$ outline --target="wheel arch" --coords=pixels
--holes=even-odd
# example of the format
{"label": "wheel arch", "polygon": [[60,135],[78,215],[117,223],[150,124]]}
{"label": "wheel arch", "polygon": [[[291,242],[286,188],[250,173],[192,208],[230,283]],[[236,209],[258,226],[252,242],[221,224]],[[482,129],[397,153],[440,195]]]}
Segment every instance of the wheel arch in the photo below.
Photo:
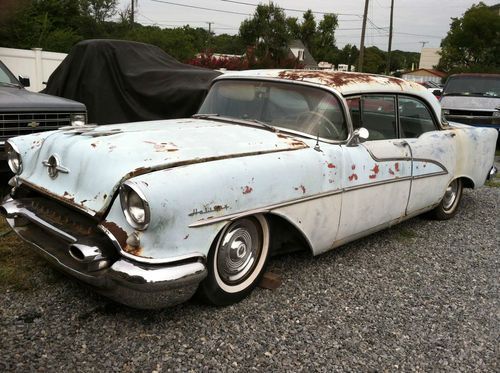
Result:
{"label": "wheel arch", "polygon": [[275,255],[307,249],[311,254],[313,253],[312,244],[305,233],[300,228],[300,227],[287,216],[275,211],[264,214],[269,223],[270,235],[271,254]]}

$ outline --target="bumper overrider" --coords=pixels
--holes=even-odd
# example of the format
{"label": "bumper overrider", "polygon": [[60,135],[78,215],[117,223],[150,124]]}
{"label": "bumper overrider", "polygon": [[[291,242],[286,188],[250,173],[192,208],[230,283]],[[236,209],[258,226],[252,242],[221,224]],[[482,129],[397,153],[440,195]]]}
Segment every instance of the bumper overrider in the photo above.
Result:
{"label": "bumper overrider", "polygon": [[15,199],[9,198],[4,200],[0,207],[0,211],[14,231],[40,254],[57,268],[89,285],[102,294],[118,302],[135,308],[146,309],[153,309],[171,306],[181,303],[192,297],[201,281],[206,277],[207,272],[206,267],[202,260],[160,264],[150,264],[140,263],[121,256],[105,234],[99,230],[98,225],[95,221],[45,198],[23,198]]}

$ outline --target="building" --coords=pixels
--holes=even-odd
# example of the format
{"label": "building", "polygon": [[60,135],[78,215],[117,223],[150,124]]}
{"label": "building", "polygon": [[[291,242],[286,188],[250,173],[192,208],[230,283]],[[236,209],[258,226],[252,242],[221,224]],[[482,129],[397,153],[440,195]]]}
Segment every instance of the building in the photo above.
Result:
{"label": "building", "polygon": [[288,53],[288,57],[296,59],[303,64],[305,69],[318,69],[318,64],[305,46],[302,41],[297,39],[298,40],[293,40],[288,43],[288,47],[289,51]]}
{"label": "building", "polygon": [[419,68],[422,69],[434,69],[434,67],[438,65],[441,55],[440,57],[441,48],[422,48],[420,56]]}
{"label": "building", "polygon": [[403,79],[420,83],[424,82],[429,81],[437,83],[441,83],[442,81],[447,75],[446,73],[433,69],[420,68],[420,69],[415,70],[403,73],[402,76]]}

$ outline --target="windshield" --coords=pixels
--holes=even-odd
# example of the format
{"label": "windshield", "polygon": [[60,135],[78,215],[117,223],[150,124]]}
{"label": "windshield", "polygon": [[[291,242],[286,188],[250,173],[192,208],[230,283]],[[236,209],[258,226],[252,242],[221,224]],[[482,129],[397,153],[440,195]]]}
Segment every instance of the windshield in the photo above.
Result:
{"label": "windshield", "polygon": [[210,114],[242,120],[263,122],[278,128],[302,132],[311,135],[332,140],[345,140],[348,133],[343,112],[339,102],[333,94],[322,89],[295,84],[260,81],[240,80],[217,81],[210,90],[198,114]]}
{"label": "windshield", "polygon": [[8,84],[8,85],[12,84],[17,85],[19,84],[15,77],[14,76],[0,60],[0,84]]}
{"label": "windshield", "polygon": [[443,95],[458,95],[486,97],[500,97],[500,75],[489,77],[481,76],[462,76],[451,77],[447,83]]}

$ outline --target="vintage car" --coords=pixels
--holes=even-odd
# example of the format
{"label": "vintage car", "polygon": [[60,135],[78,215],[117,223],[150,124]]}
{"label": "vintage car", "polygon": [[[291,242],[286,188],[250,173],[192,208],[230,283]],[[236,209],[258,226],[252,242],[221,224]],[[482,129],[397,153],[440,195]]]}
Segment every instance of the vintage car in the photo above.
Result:
{"label": "vintage car", "polygon": [[260,282],[270,255],[292,246],[290,240],[299,243],[316,255],[424,212],[430,212],[436,219],[449,219],[457,212],[463,189],[479,187],[485,182],[492,167],[497,134],[495,130],[448,123],[442,119],[439,101],[421,85],[396,78],[356,73],[260,70],[225,74],[215,79],[202,106],[193,118],[73,128],[13,138],[8,143],[9,164],[16,175],[11,182],[13,190],[0,209],[15,232],[58,268],[118,302],[138,308],[158,308],[183,302],[197,292],[208,303],[225,306],[243,299]]}

